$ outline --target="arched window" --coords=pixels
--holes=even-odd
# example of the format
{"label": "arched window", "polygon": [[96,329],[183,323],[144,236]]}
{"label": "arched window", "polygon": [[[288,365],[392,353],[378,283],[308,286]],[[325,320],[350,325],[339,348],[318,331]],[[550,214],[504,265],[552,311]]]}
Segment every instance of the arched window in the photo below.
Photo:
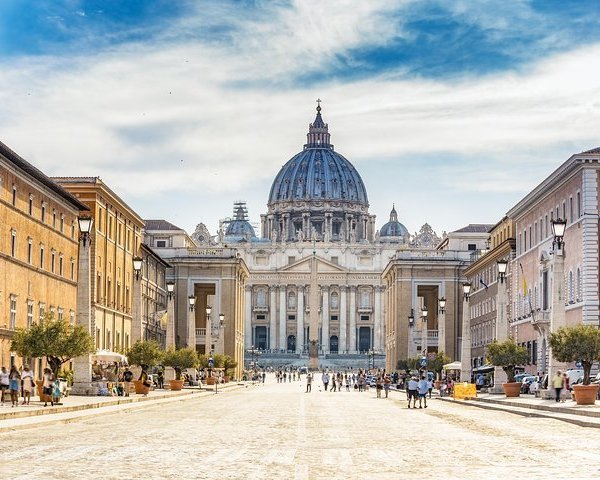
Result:
{"label": "arched window", "polygon": [[288,309],[292,310],[296,308],[296,295],[294,291],[288,293]]}
{"label": "arched window", "polygon": [[337,292],[332,292],[331,295],[330,301],[330,305],[332,310],[337,310],[339,307],[339,296]]}

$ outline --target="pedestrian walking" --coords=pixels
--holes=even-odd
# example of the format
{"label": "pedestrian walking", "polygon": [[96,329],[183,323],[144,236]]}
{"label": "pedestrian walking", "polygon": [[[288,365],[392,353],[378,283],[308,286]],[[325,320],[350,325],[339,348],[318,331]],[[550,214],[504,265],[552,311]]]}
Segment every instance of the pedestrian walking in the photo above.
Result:
{"label": "pedestrian walking", "polygon": [[383,388],[381,376],[377,376],[376,381],[376,394],[377,398],[381,398],[381,393]]}
{"label": "pedestrian walking", "polygon": [[563,373],[563,387],[561,391],[561,402],[565,404],[567,394],[570,389],[570,382],[569,378],[566,373]]}
{"label": "pedestrian walking", "polygon": [[386,374],[384,378],[384,384],[385,398],[388,398],[390,388],[391,380],[389,374]]}
{"label": "pedestrian walking", "polygon": [[408,408],[410,408],[411,398],[413,401],[413,408],[416,408],[416,402],[417,396],[418,384],[416,380],[416,377],[411,377],[407,383],[407,390]]}
{"label": "pedestrian walking", "polygon": [[349,392],[350,390],[350,385],[351,379],[347,374],[345,380],[346,391]]}
{"label": "pedestrian walking", "polygon": [[263,385],[265,382],[266,374],[263,370],[262,375],[262,381]]}
{"label": "pedestrian walking", "polygon": [[11,400],[11,406],[14,407],[18,405],[19,389],[20,389],[21,379],[19,372],[13,364],[9,373],[9,388]]}
{"label": "pedestrian walking", "polygon": [[311,392],[312,380],[312,374],[309,372],[306,377],[306,393],[307,393]]}
{"label": "pedestrian walking", "polygon": [[4,405],[4,401],[5,393],[9,388],[9,375],[7,370],[6,367],[2,367],[0,373],[0,401],[1,405]]}
{"label": "pedestrian walking", "polygon": [[430,399],[431,399],[433,387],[433,379],[428,377],[427,381],[428,387],[428,394]]}
{"label": "pedestrian walking", "polygon": [[62,394],[61,389],[60,381],[59,378],[55,378],[53,383],[52,390],[52,400],[53,404],[55,403],[59,403]]}
{"label": "pedestrian walking", "polygon": [[336,379],[336,378],[335,374],[332,374],[331,383],[331,387],[330,391],[333,392],[337,390]]}
{"label": "pedestrian walking", "polygon": [[427,408],[427,404],[428,382],[427,378],[423,375],[419,381],[418,386],[419,408],[422,408],[422,400],[424,403],[424,408]]}
{"label": "pedestrian walking", "polygon": [[35,384],[33,376],[33,372],[30,369],[28,365],[23,366],[23,371],[21,379],[22,386],[23,400],[23,405],[29,405],[32,392],[33,392]]}
{"label": "pedestrian walking", "polygon": [[131,383],[133,379],[133,374],[130,370],[127,366],[123,374],[124,390],[124,396],[129,397],[130,395],[130,391]]}
{"label": "pedestrian walking", "polygon": [[329,380],[329,375],[325,370],[322,375],[322,382],[324,386],[324,390],[326,391],[328,390]]}
{"label": "pedestrian walking", "polygon": [[555,400],[557,403],[561,401],[560,400],[561,391],[564,385],[564,379],[561,371],[559,370],[556,374],[552,380],[552,385],[555,390]]}

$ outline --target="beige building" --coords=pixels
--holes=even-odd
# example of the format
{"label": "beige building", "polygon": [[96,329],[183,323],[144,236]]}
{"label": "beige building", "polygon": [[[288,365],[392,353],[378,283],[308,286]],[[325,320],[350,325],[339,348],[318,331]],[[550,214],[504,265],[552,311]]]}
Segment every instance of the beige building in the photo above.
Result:
{"label": "beige building", "polygon": [[140,251],[142,260],[141,281],[141,338],[145,340],[156,340],[165,350],[166,346],[167,318],[167,301],[166,270],[171,266],[165,261],[147,245],[141,244]]}
{"label": "beige building", "polygon": [[[175,342],[177,347],[193,346],[201,353],[223,353],[232,357],[238,364],[235,374],[235,378],[240,378],[244,365],[244,341],[245,283],[249,275],[246,265],[234,249],[212,246],[198,247],[189,245],[193,242],[184,230],[163,220],[147,220],[145,230],[145,243],[171,266],[167,271],[167,279],[175,282],[174,300]],[[195,305],[190,309],[190,297],[194,299]],[[206,306],[211,306],[210,315],[207,314]]]}
{"label": "beige building", "polygon": [[97,348],[119,351],[125,351],[132,345],[132,310],[134,274],[133,269],[133,258],[140,255],[140,246],[142,239],[143,220],[115,193],[98,177],[60,177],[53,179],[87,206],[94,221],[91,236],[90,258],[92,310],[95,326],[94,336]]}
{"label": "beige building", "polygon": [[[16,327],[26,327],[50,314],[57,318],[69,319],[73,324],[76,312],[77,282],[78,232],[77,218],[80,211],[87,210],[87,206],[6,146],[0,142],[0,223],[2,230],[0,237],[0,365],[8,367],[12,364],[21,366],[24,360],[16,357],[9,346]],[[27,359],[38,377],[41,373],[42,359]]]}

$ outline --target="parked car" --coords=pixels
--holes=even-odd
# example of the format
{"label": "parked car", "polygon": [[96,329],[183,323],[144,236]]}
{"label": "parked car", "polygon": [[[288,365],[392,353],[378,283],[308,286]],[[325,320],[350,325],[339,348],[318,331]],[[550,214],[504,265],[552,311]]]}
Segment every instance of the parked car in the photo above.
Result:
{"label": "parked car", "polygon": [[522,383],[521,388],[521,393],[526,394],[531,393],[529,392],[531,384],[535,381],[538,380],[538,377],[534,375],[530,375],[523,377],[521,383]]}
{"label": "parked car", "polygon": [[584,373],[583,369],[567,369],[566,371],[567,377],[568,375],[570,385],[572,385],[578,383],[583,380]]}

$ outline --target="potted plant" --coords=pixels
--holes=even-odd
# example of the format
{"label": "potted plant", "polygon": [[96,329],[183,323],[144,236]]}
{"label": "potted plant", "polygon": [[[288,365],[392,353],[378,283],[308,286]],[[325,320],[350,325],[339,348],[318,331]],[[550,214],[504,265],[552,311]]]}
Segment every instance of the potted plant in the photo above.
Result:
{"label": "potted plant", "polygon": [[582,385],[573,385],[577,405],[594,405],[597,396],[599,387],[599,384],[590,384],[591,378],[591,367],[594,362],[600,361],[600,331],[594,326],[581,324],[576,326],[566,327],[562,327],[550,334],[550,343],[553,357],[560,362],[573,362],[580,361],[584,372],[583,381]]}
{"label": "potted plant", "polygon": [[[59,377],[61,366],[78,356],[93,353],[95,349],[93,338],[82,325],[72,325],[66,320],[54,319],[52,314],[47,314],[41,323],[33,323],[29,328],[16,328],[10,348],[20,356],[33,358],[40,357],[45,357],[55,378]],[[40,401],[51,401],[42,393],[42,381],[37,380],[36,384]]]}
{"label": "potted plant", "polygon": [[525,364],[528,360],[528,356],[527,349],[517,345],[512,338],[508,338],[501,342],[494,340],[488,346],[488,353],[490,361],[493,365],[501,367],[507,375],[507,383],[502,384],[506,397],[520,397],[521,382],[515,382],[515,368],[519,365]]}
{"label": "potted plant", "polygon": [[237,366],[237,362],[231,357],[229,355],[225,355],[224,358],[223,362],[224,374],[224,380],[226,383],[229,382],[235,370],[234,370]]}
{"label": "potted plant", "polygon": [[135,386],[136,394],[147,394],[150,390],[149,386],[144,384],[144,378],[147,378],[149,368],[159,364],[162,359],[163,353],[157,341],[148,341],[138,340],[129,350],[127,353],[127,358],[130,365],[135,365],[141,367],[142,370],[139,378],[133,382]]}
{"label": "potted plant", "polygon": [[170,389],[174,391],[182,390],[184,381],[182,378],[182,370],[189,368],[195,368],[198,364],[198,357],[194,348],[190,347],[179,349],[171,347],[164,354],[162,362],[165,366],[174,367],[176,378],[169,381]]}

